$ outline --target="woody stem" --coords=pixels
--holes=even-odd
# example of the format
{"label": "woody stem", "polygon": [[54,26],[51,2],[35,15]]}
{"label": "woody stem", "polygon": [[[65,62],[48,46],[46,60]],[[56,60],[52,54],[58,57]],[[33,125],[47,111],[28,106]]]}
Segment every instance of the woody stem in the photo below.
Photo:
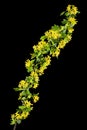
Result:
{"label": "woody stem", "polygon": [[13,128],[13,130],[16,130],[16,125],[18,124],[15,124]]}

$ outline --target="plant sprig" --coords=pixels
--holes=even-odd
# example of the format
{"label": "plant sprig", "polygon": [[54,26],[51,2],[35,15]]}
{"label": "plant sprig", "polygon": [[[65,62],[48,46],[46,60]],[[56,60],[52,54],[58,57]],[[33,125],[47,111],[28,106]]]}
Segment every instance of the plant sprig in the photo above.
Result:
{"label": "plant sprig", "polygon": [[33,109],[33,104],[37,102],[39,99],[39,93],[31,93],[31,89],[37,89],[38,85],[39,87],[40,76],[44,74],[44,70],[48,69],[47,68],[51,63],[52,56],[53,57],[59,58],[58,57],[60,53],[61,49],[63,49],[66,45],[72,38],[72,34],[74,30],[74,27],[77,23],[76,16],[79,12],[77,8],[73,5],[68,5],[66,9],[67,10],[63,12],[59,15],[64,15],[65,17],[61,23],[61,26],[55,25],[50,28],[52,29],[50,29],[44,33],[44,35],[40,37],[40,42],[39,40],[38,44],[33,46],[33,52],[31,55],[31,59],[27,59],[25,62],[25,66],[27,71],[29,75],[25,77],[25,79],[20,81],[17,88],[14,88],[14,90],[19,92],[19,95],[18,100],[20,100],[21,104],[22,105],[19,105],[15,113],[13,114],[11,114],[11,123],[9,124],[13,125],[20,124],[22,120],[26,119],[30,114],[30,113]]}

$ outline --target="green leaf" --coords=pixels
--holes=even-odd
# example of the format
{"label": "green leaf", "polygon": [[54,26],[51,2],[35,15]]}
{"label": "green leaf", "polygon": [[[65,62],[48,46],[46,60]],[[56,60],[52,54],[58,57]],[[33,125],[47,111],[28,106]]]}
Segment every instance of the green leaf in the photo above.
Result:
{"label": "green leaf", "polygon": [[20,89],[18,88],[12,88],[16,91],[20,91]]}
{"label": "green leaf", "polygon": [[80,14],[80,11],[78,11],[78,14]]}
{"label": "green leaf", "polygon": [[27,71],[30,72],[34,69],[33,68],[32,66],[28,68]]}
{"label": "green leaf", "polygon": [[30,89],[26,90],[26,95],[31,95],[31,92],[28,90]]}
{"label": "green leaf", "polygon": [[40,62],[40,59],[37,55],[36,57],[36,61],[37,63]]}
{"label": "green leaf", "polygon": [[21,120],[17,120],[17,123],[20,124],[21,122]]}
{"label": "green leaf", "polygon": [[22,91],[26,89],[23,88],[12,88],[16,91]]}
{"label": "green leaf", "polygon": [[11,120],[10,126],[11,125],[12,125],[16,124],[16,121],[15,120]]}
{"label": "green leaf", "polygon": [[29,107],[24,111],[29,112],[33,109],[33,107]]}
{"label": "green leaf", "polygon": [[24,108],[25,110],[25,106],[19,106],[19,109],[23,110]]}
{"label": "green leaf", "polygon": [[32,66],[35,60],[34,58],[32,61],[31,59],[31,61]]}
{"label": "green leaf", "polygon": [[37,55],[38,58],[41,54],[41,51],[39,51]]}
{"label": "green leaf", "polygon": [[64,10],[61,14],[60,12],[60,16],[64,15],[65,11]]}
{"label": "green leaf", "polygon": [[52,25],[52,30],[57,31],[59,30],[59,26],[55,24],[54,25],[53,27]]}
{"label": "green leaf", "polygon": [[67,20],[65,19],[63,19],[62,24],[66,24],[67,22]]}
{"label": "green leaf", "polygon": [[71,14],[67,12],[66,11],[65,16],[69,16]]}
{"label": "green leaf", "polygon": [[46,38],[46,36],[44,35],[42,36],[41,36],[40,40],[45,40]]}
{"label": "green leaf", "polygon": [[35,53],[31,53],[31,59],[35,58]]}

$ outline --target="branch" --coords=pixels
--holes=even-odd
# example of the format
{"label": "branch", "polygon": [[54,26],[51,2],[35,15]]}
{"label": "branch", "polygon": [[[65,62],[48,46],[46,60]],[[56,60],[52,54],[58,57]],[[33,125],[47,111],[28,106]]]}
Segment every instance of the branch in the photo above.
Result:
{"label": "branch", "polygon": [[16,129],[17,124],[15,124],[13,128],[13,130],[17,130]]}

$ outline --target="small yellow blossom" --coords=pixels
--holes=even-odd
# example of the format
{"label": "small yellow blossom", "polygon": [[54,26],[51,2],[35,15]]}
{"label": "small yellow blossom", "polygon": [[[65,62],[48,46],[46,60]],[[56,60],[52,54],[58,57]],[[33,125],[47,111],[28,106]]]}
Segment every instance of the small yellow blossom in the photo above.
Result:
{"label": "small yellow blossom", "polygon": [[34,71],[32,71],[30,75],[33,77],[38,77],[38,74]]}
{"label": "small yellow blossom", "polygon": [[34,88],[35,90],[38,86],[38,83],[34,83],[33,89]]}
{"label": "small yellow blossom", "polygon": [[60,48],[64,48],[66,44],[65,40],[61,40],[59,43],[58,47]]}
{"label": "small yellow blossom", "polygon": [[20,113],[16,112],[16,113],[11,115],[12,120],[15,120],[13,119],[18,120],[26,119],[29,114],[29,112],[22,111],[24,112]]}
{"label": "small yellow blossom", "polygon": [[12,120],[18,120],[22,119],[20,114],[17,112],[16,113],[11,115]]}
{"label": "small yellow blossom", "polygon": [[45,32],[45,36],[49,37],[47,38],[50,39],[51,38],[56,39],[60,37],[61,35],[58,31],[50,30]]}
{"label": "small yellow blossom", "polygon": [[27,88],[28,87],[28,83],[24,80],[21,80],[19,83],[18,87],[21,88]]}
{"label": "small yellow blossom", "polygon": [[77,22],[75,18],[73,17],[69,17],[68,19],[69,23],[70,21],[73,26],[76,24],[77,24]]}
{"label": "small yellow blossom", "polygon": [[25,82],[25,80],[21,80],[19,83],[19,87],[24,86]]}
{"label": "small yellow blossom", "polygon": [[26,68],[30,67],[31,63],[31,62],[28,58],[25,62],[25,66]]}
{"label": "small yellow blossom", "polygon": [[31,102],[27,100],[24,101],[24,106],[29,107],[32,105],[34,104],[31,104]]}
{"label": "small yellow blossom", "polygon": [[47,67],[49,65],[51,61],[51,57],[50,56],[46,56],[48,57],[45,57]]}
{"label": "small yellow blossom", "polygon": [[17,112],[16,111],[15,116],[18,116],[20,114]]}
{"label": "small yellow blossom", "polygon": [[19,93],[19,97],[18,100],[21,100],[22,96],[22,93]]}
{"label": "small yellow blossom", "polygon": [[38,95],[34,95],[33,99],[34,101],[35,104],[39,99]]}
{"label": "small yellow blossom", "polygon": [[35,77],[35,82],[38,82],[39,81],[39,77],[37,77],[39,76]]}
{"label": "small yellow blossom", "polygon": [[71,33],[75,30],[72,28],[68,28],[68,32]]}
{"label": "small yellow blossom", "polygon": [[29,113],[30,112],[25,112],[24,110],[21,114],[21,118],[26,119],[28,117]]}
{"label": "small yellow blossom", "polygon": [[33,48],[36,52],[36,50],[39,51],[43,49],[47,44],[45,41],[39,41],[38,44],[33,46]]}
{"label": "small yellow blossom", "polygon": [[68,5],[66,10],[69,12],[71,11],[71,5]]}
{"label": "small yellow blossom", "polygon": [[32,71],[30,75],[33,77],[34,77],[36,83],[37,82],[39,81],[39,78],[37,73],[38,72]]}
{"label": "small yellow blossom", "polygon": [[72,35],[67,35],[67,36],[70,41],[72,37],[70,36]]}
{"label": "small yellow blossom", "polygon": [[37,45],[34,45],[33,47],[34,51],[37,51]]}
{"label": "small yellow blossom", "polygon": [[21,115],[17,112],[15,114],[15,118],[18,120],[22,119]]}
{"label": "small yellow blossom", "polygon": [[54,57],[58,57],[60,53],[60,50],[58,46],[55,51],[56,52],[53,52],[52,56]]}
{"label": "small yellow blossom", "polygon": [[11,118],[14,119],[15,118],[15,114],[11,114]]}
{"label": "small yellow blossom", "polygon": [[44,70],[46,69],[49,64],[50,66],[51,58],[52,57],[48,56],[46,58],[45,56],[45,61],[41,67],[40,67],[38,71],[39,72],[39,76],[40,75],[44,74]]}
{"label": "small yellow blossom", "polygon": [[43,45],[40,41],[37,46],[37,49],[40,50],[43,48]]}
{"label": "small yellow blossom", "polygon": [[38,71],[39,72],[39,76],[40,75],[44,74],[44,68],[45,67],[41,66]]}
{"label": "small yellow blossom", "polygon": [[72,14],[76,15],[78,12],[78,11],[77,7],[73,6],[72,10]]}
{"label": "small yellow blossom", "polygon": [[18,120],[22,119],[21,115],[20,114],[16,116],[17,121]]}
{"label": "small yellow blossom", "polygon": [[78,12],[77,6],[76,8],[74,5],[68,5],[66,10],[71,14],[76,15]]}
{"label": "small yellow blossom", "polygon": [[38,50],[39,50],[43,49],[46,45],[47,43],[44,41],[39,41],[37,46]]}
{"label": "small yellow blossom", "polygon": [[67,44],[72,38],[73,37],[69,34],[68,33],[64,39],[64,40]]}

